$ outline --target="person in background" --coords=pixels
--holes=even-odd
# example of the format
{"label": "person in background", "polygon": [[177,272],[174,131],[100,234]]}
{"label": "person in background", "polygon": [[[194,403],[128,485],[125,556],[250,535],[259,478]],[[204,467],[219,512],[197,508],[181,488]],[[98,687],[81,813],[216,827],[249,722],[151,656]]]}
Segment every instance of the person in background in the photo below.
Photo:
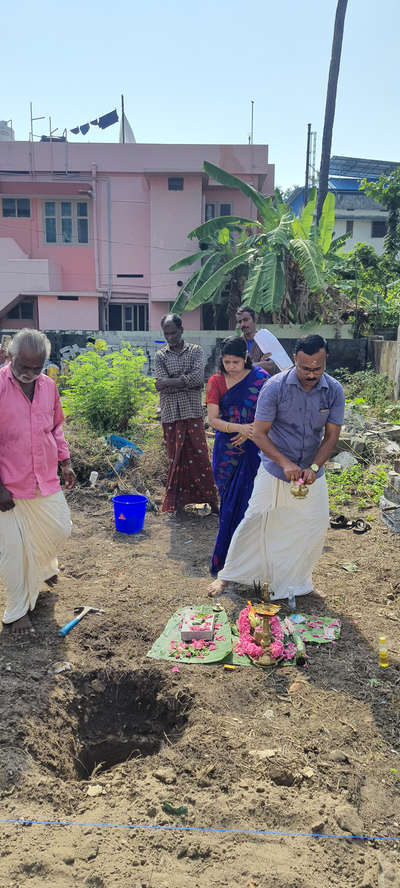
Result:
{"label": "person in background", "polygon": [[165,497],[161,510],[178,515],[183,513],[185,505],[193,503],[208,503],[214,512],[218,512],[218,499],[210,463],[203,419],[202,392],[204,381],[204,356],[202,348],[198,345],[184,342],[181,318],[175,314],[167,314],[160,323],[167,345],[156,352],[155,361],[156,388],[160,394],[160,409],[169,466]]}
{"label": "person in background", "polygon": [[35,634],[29,615],[34,609],[43,582],[51,586],[57,581],[58,567],[56,555],[58,548],[71,534],[71,524],[68,506],[60,487],[58,463],[67,489],[73,488],[75,478],[62,428],[64,419],[56,384],[42,372],[45,362],[50,353],[50,342],[44,334],[36,330],[23,329],[16,334],[9,347],[11,362],[0,370],[0,577],[6,592],[6,607],[2,623],[9,625],[11,634],[16,638]]}
{"label": "person in background", "polygon": [[257,331],[257,324],[256,326],[257,317],[255,312],[252,308],[245,306],[240,306],[236,313],[236,321],[242,333],[242,337],[246,343],[249,355],[253,363],[265,370],[271,375],[279,372],[279,368],[275,364],[270,357],[270,353],[263,354],[255,339],[255,335]]}
{"label": "person in background", "polygon": [[220,497],[220,508],[219,529],[210,567],[211,574],[215,576],[223,567],[231,539],[247,508],[260,462],[258,448],[252,440],[253,426],[258,396],[269,375],[266,371],[259,367],[253,367],[244,338],[233,337],[225,341],[222,350],[219,373],[210,377],[205,390],[209,424],[216,430],[213,457],[213,470]]}
{"label": "person in background", "polygon": [[[219,594],[228,581],[248,585],[269,580],[272,600],[313,593],[312,572],[321,554],[329,521],[328,491],[323,466],[335,450],[344,418],[344,393],[341,384],[325,372],[327,349],[327,342],[319,335],[311,335],[297,341],[294,356],[295,366],[272,377],[262,389],[257,403],[253,440],[263,454],[247,511],[233,537],[223,569],[209,588],[209,595]],[[308,495],[301,499],[291,496],[291,482],[300,482],[308,485]]]}

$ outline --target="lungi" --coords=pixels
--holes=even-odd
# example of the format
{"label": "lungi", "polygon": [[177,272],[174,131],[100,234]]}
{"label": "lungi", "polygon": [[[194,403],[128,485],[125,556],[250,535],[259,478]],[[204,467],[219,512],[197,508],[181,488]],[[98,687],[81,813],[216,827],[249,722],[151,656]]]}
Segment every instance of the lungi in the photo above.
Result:
{"label": "lungi", "polygon": [[71,524],[69,508],[62,492],[59,491],[43,498],[39,492],[34,499],[14,499],[15,507],[7,512],[0,512],[0,578],[6,589],[6,608],[3,618],[3,623],[13,623],[34,608],[42,585],[45,580],[58,573],[57,550],[67,540],[71,533]]}
{"label": "lungi", "polygon": [[287,598],[293,595],[304,595],[313,591],[312,572],[322,553],[326,531],[329,525],[329,504],[326,480],[324,474],[311,485],[305,498],[295,498],[290,492],[290,483],[275,478],[261,465],[256,476],[253,490],[245,516],[233,535],[223,570],[218,573],[218,579],[251,586],[256,583],[269,581],[271,600]]}
{"label": "lungi", "polygon": [[163,423],[164,438],[166,446],[169,466],[165,497],[161,511],[173,512],[191,503],[208,503],[213,507],[218,507],[218,498],[209,457],[204,425],[202,418],[196,418]]}

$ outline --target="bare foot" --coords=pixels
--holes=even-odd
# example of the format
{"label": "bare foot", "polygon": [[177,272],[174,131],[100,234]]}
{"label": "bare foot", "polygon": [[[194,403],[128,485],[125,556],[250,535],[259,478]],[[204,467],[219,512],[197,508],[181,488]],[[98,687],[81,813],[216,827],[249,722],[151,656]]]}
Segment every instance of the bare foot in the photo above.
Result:
{"label": "bare foot", "polygon": [[36,634],[28,614],[25,614],[24,616],[10,624],[8,624],[10,634],[17,639],[29,638],[35,636]]}
{"label": "bare foot", "polygon": [[57,584],[58,582],[58,575],[56,574],[46,579],[45,582],[50,588]]}
{"label": "bare foot", "polygon": [[216,579],[208,586],[208,597],[215,597],[221,593],[222,593],[227,583],[226,581]]}

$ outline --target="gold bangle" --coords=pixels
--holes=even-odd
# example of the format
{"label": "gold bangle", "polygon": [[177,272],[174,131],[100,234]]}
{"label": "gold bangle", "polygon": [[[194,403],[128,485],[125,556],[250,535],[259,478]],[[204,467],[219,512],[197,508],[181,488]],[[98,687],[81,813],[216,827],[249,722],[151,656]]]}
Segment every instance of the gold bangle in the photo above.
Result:
{"label": "gold bangle", "polygon": [[226,422],[225,429],[225,433],[229,433],[229,427],[228,429],[229,424],[227,423]]}

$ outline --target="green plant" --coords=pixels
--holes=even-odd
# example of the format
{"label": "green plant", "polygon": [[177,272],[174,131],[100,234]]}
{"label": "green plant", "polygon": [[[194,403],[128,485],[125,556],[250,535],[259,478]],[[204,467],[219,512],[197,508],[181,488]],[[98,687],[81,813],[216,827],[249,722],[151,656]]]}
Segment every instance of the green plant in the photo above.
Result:
{"label": "green plant", "polygon": [[333,511],[351,502],[353,498],[357,498],[359,508],[366,509],[378,503],[387,482],[387,467],[383,464],[373,467],[363,467],[358,464],[345,470],[339,474],[327,472],[327,480],[331,509]]}
{"label": "green plant", "polygon": [[313,223],[317,194],[314,188],[300,218],[295,217],[276,188],[273,198],[267,197],[237,177],[206,161],[203,168],[208,175],[226,187],[237,189],[252,201],[257,211],[259,221],[237,217],[222,217],[210,220],[189,233],[188,238],[197,238],[201,249],[170,267],[173,271],[200,261],[201,265],[184,284],[171,310],[177,312],[194,309],[201,305],[218,302],[227,289],[235,298],[235,308],[242,302],[256,310],[277,315],[280,321],[303,321],[320,311],[320,298],[313,295],[323,293],[328,259],[341,248],[343,238],[337,245],[332,245],[332,232],[334,224],[334,197],[331,192],[327,195],[319,225]]}
{"label": "green plant", "polygon": [[366,404],[378,409],[381,412],[389,408],[396,407],[393,403],[393,383],[386,375],[377,373],[370,366],[366,370],[353,372],[341,367],[335,371],[335,377],[343,384],[347,400],[351,402],[351,406]]}
{"label": "green plant", "polygon": [[140,349],[134,350],[127,344],[123,344],[119,351],[106,353],[107,345],[101,342],[102,349],[96,348],[78,356],[68,364],[68,376],[64,380],[65,387],[62,393],[62,404],[66,416],[74,421],[86,423],[91,429],[99,433],[110,432],[125,432],[134,416],[139,424],[153,416],[157,399],[154,380],[143,375],[144,355]]}

